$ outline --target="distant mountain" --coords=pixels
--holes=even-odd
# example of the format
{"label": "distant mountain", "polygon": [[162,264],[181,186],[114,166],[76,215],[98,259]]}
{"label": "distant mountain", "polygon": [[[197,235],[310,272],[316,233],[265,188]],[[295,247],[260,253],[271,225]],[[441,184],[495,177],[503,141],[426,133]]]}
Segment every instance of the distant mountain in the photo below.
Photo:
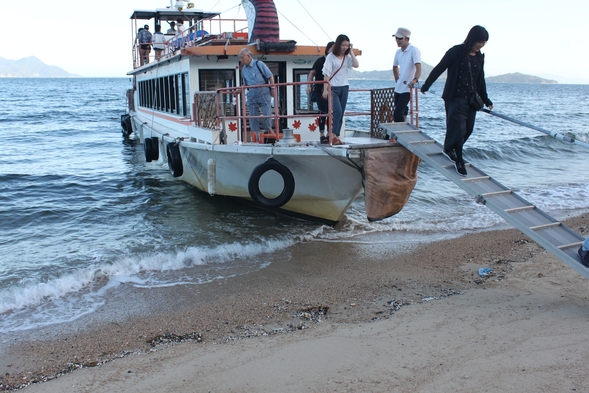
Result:
{"label": "distant mountain", "polygon": [[[350,71],[349,76],[352,79],[357,79],[380,80],[394,80],[392,68],[391,64],[391,69],[384,71],[364,71],[362,72],[354,70]],[[429,75],[433,68],[434,67],[426,63],[422,63],[422,73],[420,79],[423,82]],[[438,80],[446,80],[446,72],[444,72]]]}
{"label": "distant mountain", "polygon": [[64,70],[56,66],[51,66],[47,65],[37,58],[33,56],[17,60],[11,60],[0,58],[0,77],[78,77],[79,75],[71,74]]}
{"label": "distant mountain", "polygon": [[[497,76],[487,77],[485,78],[487,83],[512,83],[535,84],[557,84],[558,82],[554,80],[546,79],[537,76],[527,75],[516,72]],[[349,75],[351,79],[387,80],[394,80],[393,76],[392,67],[391,70],[381,71],[363,71],[363,72],[352,70]],[[426,80],[434,67],[426,63],[422,63],[422,74],[420,78],[420,83]],[[444,72],[437,80],[446,80],[446,73]]]}
{"label": "distant mountain", "polygon": [[527,75],[516,72],[517,73],[512,73],[495,76],[486,78],[486,83],[506,83],[539,84],[557,84],[558,82],[554,80],[545,79],[537,76]]}

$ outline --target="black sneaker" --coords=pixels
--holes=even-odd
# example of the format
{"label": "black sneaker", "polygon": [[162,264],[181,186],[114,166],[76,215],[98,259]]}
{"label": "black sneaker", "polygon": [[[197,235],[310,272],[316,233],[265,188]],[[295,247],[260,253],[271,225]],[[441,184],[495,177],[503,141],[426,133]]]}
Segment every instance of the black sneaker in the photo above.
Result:
{"label": "black sneaker", "polygon": [[578,251],[578,253],[581,259],[581,261],[584,266],[589,268],[589,251],[584,251],[582,247],[580,247]]}
{"label": "black sneaker", "polygon": [[457,161],[455,162],[455,166],[457,173],[461,176],[467,176],[467,172],[465,168],[464,161]]}
{"label": "black sneaker", "polygon": [[321,136],[320,139],[320,143],[323,144],[328,144],[329,142],[329,138],[325,136]]}
{"label": "black sneaker", "polygon": [[457,158],[456,154],[454,150],[454,149],[447,151],[443,151],[443,153],[446,157],[452,161],[456,162]]}

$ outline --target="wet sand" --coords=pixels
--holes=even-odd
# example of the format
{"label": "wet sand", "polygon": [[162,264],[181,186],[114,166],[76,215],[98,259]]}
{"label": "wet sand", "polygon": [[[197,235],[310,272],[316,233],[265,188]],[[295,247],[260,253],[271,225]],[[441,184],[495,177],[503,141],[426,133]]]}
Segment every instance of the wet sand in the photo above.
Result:
{"label": "wet sand", "polygon": [[[467,235],[461,238],[432,243],[402,255],[381,240],[396,234],[363,237],[348,243],[313,242],[295,245],[266,268],[254,273],[204,285],[143,290],[129,286],[124,297],[71,324],[5,337],[0,354],[1,389],[27,385],[25,392],[291,392],[310,391],[315,392],[560,391],[589,392],[587,329],[589,325],[589,281],[515,230],[501,230]],[[564,223],[583,236],[589,236],[589,215],[569,219]],[[480,266],[494,269],[489,277],[478,276]]]}

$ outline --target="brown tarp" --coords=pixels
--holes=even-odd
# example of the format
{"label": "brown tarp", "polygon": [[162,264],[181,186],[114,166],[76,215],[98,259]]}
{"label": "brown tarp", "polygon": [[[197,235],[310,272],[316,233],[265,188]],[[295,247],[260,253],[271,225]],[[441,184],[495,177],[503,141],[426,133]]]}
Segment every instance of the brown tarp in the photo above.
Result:
{"label": "brown tarp", "polygon": [[393,145],[385,148],[367,149],[364,156],[365,190],[365,204],[368,221],[374,221],[384,219],[400,212],[406,203],[417,181],[417,168],[421,160],[415,155],[400,145]]}

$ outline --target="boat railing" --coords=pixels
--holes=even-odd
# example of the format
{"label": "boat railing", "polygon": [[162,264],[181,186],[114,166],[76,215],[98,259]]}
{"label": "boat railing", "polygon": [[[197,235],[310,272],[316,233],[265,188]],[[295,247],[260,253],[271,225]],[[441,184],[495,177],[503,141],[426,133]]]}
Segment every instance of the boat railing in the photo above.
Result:
{"label": "boat railing", "polygon": [[[204,18],[189,26],[185,30],[182,34],[177,34],[171,37],[167,37],[164,46],[161,56],[158,60],[155,55],[155,50],[150,51],[150,61],[158,61],[173,56],[180,50],[184,48],[211,44],[212,42],[221,43],[227,40],[236,40],[245,44],[248,42],[248,32],[247,19],[230,19],[220,18],[218,15],[210,18]],[[140,67],[139,44],[135,42],[133,48],[134,69]]]}
{"label": "boat railing", "polygon": [[[332,110],[328,113],[308,113],[286,114],[287,111],[280,109],[280,93],[281,87],[294,89],[294,86],[307,86],[316,82],[286,82],[284,83],[266,84],[256,85],[256,88],[266,88],[277,87],[271,90],[271,94],[274,105],[272,115],[260,115],[254,116],[249,114],[247,110],[246,97],[246,90],[253,87],[247,85],[241,86],[218,89],[216,93],[217,120],[219,123],[225,120],[233,120],[240,121],[242,133],[238,133],[238,141],[242,142],[247,140],[247,119],[265,119],[269,118],[273,120],[273,128],[276,140],[280,140],[280,119],[295,119],[324,117],[332,119]],[[222,104],[226,104],[228,95],[238,98],[239,114],[237,110],[230,114],[221,110]],[[324,82],[328,89],[328,107],[332,107],[331,88],[328,82]],[[331,128],[329,131],[331,137]],[[331,124],[331,119],[328,123]]]}
{"label": "boat railing", "polygon": [[[237,140],[241,142],[247,141],[248,119],[272,119],[276,140],[280,139],[280,127],[281,119],[296,119],[324,117],[328,120],[326,124],[330,142],[332,138],[333,132],[332,126],[333,108],[331,85],[328,81],[306,81],[304,82],[294,82],[257,85],[256,88],[262,88],[277,87],[270,92],[275,104],[271,115],[250,115],[247,110],[246,99],[246,90],[251,86],[242,86],[222,88],[215,91],[201,92],[195,93],[193,107],[195,125],[206,128],[220,130],[224,121],[236,121],[242,131],[237,134]],[[344,117],[366,116],[370,118],[370,129],[366,132],[373,138],[384,139],[386,134],[379,124],[393,122],[394,100],[394,88],[381,88],[377,89],[350,89],[351,94],[370,93],[370,111],[346,111]],[[279,107],[281,90],[292,89],[296,86],[305,86],[323,83],[327,90],[328,112],[313,111],[308,113],[287,114],[287,111]],[[406,122],[419,127],[417,89],[411,86],[410,95],[409,111]]]}

